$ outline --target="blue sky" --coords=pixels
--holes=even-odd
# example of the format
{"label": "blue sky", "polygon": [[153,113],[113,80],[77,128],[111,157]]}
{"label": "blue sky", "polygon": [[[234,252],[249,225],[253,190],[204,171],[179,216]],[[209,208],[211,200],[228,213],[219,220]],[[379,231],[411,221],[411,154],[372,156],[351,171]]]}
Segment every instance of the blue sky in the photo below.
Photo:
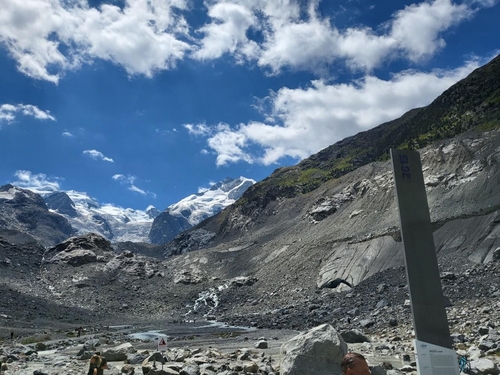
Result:
{"label": "blue sky", "polygon": [[427,105],[443,91],[500,52],[500,6],[496,0],[445,1],[441,0],[417,2],[360,0],[338,1],[248,0],[3,0],[0,12],[0,182],[48,190],[82,190],[99,201],[142,210],[151,204],[162,210],[186,196],[225,178],[243,176],[260,181],[280,166],[291,165],[337,141],[397,117],[412,108]]}

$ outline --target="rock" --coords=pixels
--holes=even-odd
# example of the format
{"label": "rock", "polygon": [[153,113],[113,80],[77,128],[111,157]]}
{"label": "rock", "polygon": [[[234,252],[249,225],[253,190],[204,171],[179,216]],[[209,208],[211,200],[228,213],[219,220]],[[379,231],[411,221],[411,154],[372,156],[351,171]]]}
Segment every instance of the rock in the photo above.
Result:
{"label": "rock", "polygon": [[496,375],[500,373],[500,369],[496,366],[494,362],[489,359],[483,358],[476,360],[470,362],[471,369],[471,373],[479,375],[481,374]]}
{"label": "rock", "polygon": [[364,319],[360,321],[360,325],[364,328],[368,328],[373,326],[376,323],[373,320],[369,319]]}
{"label": "rock", "polygon": [[143,362],[147,357],[146,355],[137,353],[135,353],[127,355],[127,362],[130,364],[138,364]]}
{"label": "rock", "polygon": [[254,348],[262,349],[266,349],[268,348],[268,344],[267,341],[263,340],[259,340],[261,341],[256,342],[254,346],[256,347]]}
{"label": "rock", "polygon": [[47,345],[46,344],[42,342],[39,342],[35,344],[35,349],[38,351],[43,351],[47,349]]}
{"label": "rock", "polygon": [[443,272],[441,275],[441,279],[444,280],[456,280],[456,275],[452,272]]}
{"label": "rock", "polygon": [[135,353],[136,351],[130,343],[125,343],[116,347],[107,349],[102,352],[102,355],[106,358],[108,362],[111,361],[124,361],[127,359],[127,355],[130,354]]}
{"label": "rock", "polygon": [[244,364],[243,367],[243,371],[246,373],[257,373],[259,370],[259,366],[255,363],[253,362],[249,364]]}
{"label": "rock", "polygon": [[132,366],[130,365],[126,365],[121,368],[121,373],[128,375],[134,375],[135,373],[135,368]]}
{"label": "rock", "polygon": [[340,333],[343,339],[346,343],[359,343],[370,342],[369,338],[365,336],[363,332],[353,329],[355,330],[351,330]]}
{"label": "rock", "polygon": [[48,261],[52,263],[63,262],[67,263],[72,266],[77,267],[90,263],[93,263],[97,261],[97,256],[93,251],[89,250],[74,250],[70,252],[62,252],[55,255]]}
{"label": "rock", "polygon": [[229,284],[232,286],[238,287],[245,286],[252,286],[258,279],[254,277],[250,277],[240,276],[229,280]]}
{"label": "rock", "polygon": [[145,375],[179,375],[179,372],[176,371],[168,368],[164,368],[163,370],[159,369],[152,369],[147,372],[142,373]]}
{"label": "rock", "polygon": [[188,363],[190,364],[186,364],[182,369],[179,374],[182,375],[198,375],[200,370],[198,365],[193,363]]}
{"label": "rock", "polygon": [[325,375],[337,372],[340,373],[340,363],[343,357],[347,352],[347,345],[342,338],[332,326],[327,324],[323,324],[293,338],[281,346],[281,358],[280,375],[301,375],[309,373],[313,373],[317,375]]}
{"label": "rock", "polygon": [[377,286],[377,293],[380,294],[384,292],[387,288],[387,284],[383,283]]}

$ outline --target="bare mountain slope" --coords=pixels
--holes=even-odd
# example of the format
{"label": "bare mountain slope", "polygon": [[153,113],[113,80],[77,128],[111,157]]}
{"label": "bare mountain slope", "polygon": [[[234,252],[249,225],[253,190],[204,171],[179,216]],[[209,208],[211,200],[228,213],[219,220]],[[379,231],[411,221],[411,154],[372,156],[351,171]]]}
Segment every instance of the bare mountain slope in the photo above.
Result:
{"label": "bare mountain slope", "polygon": [[[399,224],[390,161],[369,164],[337,179],[330,180],[314,191],[292,198],[283,198],[270,202],[267,207],[249,221],[248,217],[234,210],[227,219],[238,232],[230,241],[223,241],[209,249],[173,259],[171,263],[177,268],[190,268],[201,277],[229,278],[241,275],[257,277],[264,284],[279,284],[287,280],[292,284],[313,290],[330,280],[340,277],[357,283],[378,272],[391,267],[403,265],[403,254],[399,231]],[[436,249],[442,259],[458,270],[473,262],[481,263],[490,261],[496,248],[500,245],[500,129],[485,133],[473,132],[426,147],[421,152],[431,217],[435,230]],[[206,230],[213,228],[213,223],[209,220],[201,227]]]}
{"label": "bare mountain slope", "polygon": [[50,212],[45,202],[41,196],[28,190],[19,188],[9,184],[0,187],[0,229],[17,230],[23,232],[28,233],[39,241],[43,246],[49,246],[54,244],[67,238],[74,233],[74,230],[66,219],[60,215]]}

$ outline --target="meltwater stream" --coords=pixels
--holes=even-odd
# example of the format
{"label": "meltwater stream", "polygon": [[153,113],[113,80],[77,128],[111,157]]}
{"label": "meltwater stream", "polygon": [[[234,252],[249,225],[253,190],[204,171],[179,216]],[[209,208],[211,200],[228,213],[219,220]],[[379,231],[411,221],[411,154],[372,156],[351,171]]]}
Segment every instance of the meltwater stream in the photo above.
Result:
{"label": "meltwater stream", "polygon": [[157,341],[161,337],[165,338],[172,337],[179,337],[195,335],[199,336],[210,335],[215,335],[225,333],[243,333],[256,331],[256,328],[233,326],[224,323],[213,321],[200,321],[202,322],[180,323],[172,323],[164,329],[158,330],[148,330],[148,331],[132,333],[128,335],[129,337],[146,341]]}

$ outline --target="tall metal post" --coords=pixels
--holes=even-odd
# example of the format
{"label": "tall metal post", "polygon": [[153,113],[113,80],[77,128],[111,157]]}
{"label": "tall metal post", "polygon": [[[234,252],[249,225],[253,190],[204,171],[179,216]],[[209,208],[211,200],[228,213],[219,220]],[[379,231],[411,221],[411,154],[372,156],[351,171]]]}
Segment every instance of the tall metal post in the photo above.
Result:
{"label": "tall metal post", "polygon": [[446,313],[433,237],[421,162],[419,153],[415,151],[390,149],[391,153],[401,228],[405,254],[406,272],[409,289],[415,333],[415,345],[417,357],[418,374],[425,375],[441,374],[446,375],[458,375],[459,371],[457,357],[452,345]]}

